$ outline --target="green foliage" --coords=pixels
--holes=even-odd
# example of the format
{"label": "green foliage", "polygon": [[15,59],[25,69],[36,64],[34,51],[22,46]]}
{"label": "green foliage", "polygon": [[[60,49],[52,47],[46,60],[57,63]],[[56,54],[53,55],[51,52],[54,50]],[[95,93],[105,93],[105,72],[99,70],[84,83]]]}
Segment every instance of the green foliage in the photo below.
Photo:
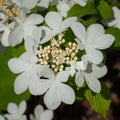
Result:
{"label": "green foliage", "polygon": [[115,37],[115,41],[114,46],[116,48],[120,48],[120,29],[116,28],[108,28],[106,31],[106,33],[111,34]]}
{"label": "green foliage", "polygon": [[93,3],[89,1],[88,1],[86,6],[83,6],[83,7],[77,4],[72,7],[69,11],[67,16],[69,17],[73,16],[80,17],[87,16],[85,15],[97,14],[97,12],[95,8]]}
{"label": "green foliage", "polygon": [[100,93],[94,93],[88,89],[88,90],[85,91],[85,96],[86,98],[89,102],[92,108],[98,113],[104,116],[105,117],[106,117],[106,113],[108,110],[110,106],[111,101],[110,98],[110,94],[108,88],[104,85],[106,84],[102,84],[102,89]]}
{"label": "green foliage", "polygon": [[113,18],[113,15],[112,8],[106,1],[102,0],[101,0],[97,8],[99,12],[103,19],[108,19]]}
{"label": "green foliage", "polygon": [[20,95],[15,94],[14,90],[14,86],[12,85],[14,85],[14,81],[16,77],[16,75],[15,75],[11,72],[10,71],[7,64],[9,59],[10,59],[10,56],[7,56],[8,52],[5,56],[5,54],[0,54],[0,113],[2,110],[6,110],[6,108],[8,104],[8,103],[13,102],[18,104],[20,101],[24,100],[28,100],[30,96],[30,93],[28,92],[26,92]]}

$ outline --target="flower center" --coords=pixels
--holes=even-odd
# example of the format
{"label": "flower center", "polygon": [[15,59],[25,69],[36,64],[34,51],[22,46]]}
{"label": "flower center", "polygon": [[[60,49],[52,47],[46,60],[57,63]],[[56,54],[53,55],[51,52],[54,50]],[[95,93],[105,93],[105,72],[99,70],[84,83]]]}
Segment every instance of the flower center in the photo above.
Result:
{"label": "flower center", "polygon": [[79,48],[79,46],[74,42],[75,43],[68,42],[70,43],[66,43],[66,41],[63,37],[65,36],[63,35],[65,34],[62,33],[58,34],[57,39],[55,37],[51,39],[50,44],[51,45],[48,45],[42,48],[43,47],[39,46],[39,51],[38,49],[36,56],[37,54],[38,60],[38,64],[46,65],[50,65],[50,68],[53,69],[54,72],[56,73],[65,69],[66,66],[70,65],[70,61],[77,61],[77,59],[78,59],[76,55],[77,55]]}
{"label": "flower center", "polygon": [[15,3],[13,4],[12,4],[7,0],[1,0],[0,3],[0,10],[6,14],[9,18],[18,17],[19,16],[18,7]]}

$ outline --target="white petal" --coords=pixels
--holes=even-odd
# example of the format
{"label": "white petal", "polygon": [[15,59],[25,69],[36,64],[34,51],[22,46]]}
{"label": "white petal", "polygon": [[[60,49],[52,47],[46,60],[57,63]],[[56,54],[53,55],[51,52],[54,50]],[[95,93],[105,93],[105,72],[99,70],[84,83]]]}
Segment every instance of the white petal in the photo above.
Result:
{"label": "white petal", "polygon": [[80,41],[85,45],[86,41],[86,30],[84,26],[80,23],[78,22],[76,22],[71,25],[71,29],[72,29],[75,35],[79,40]]}
{"label": "white petal", "polygon": [[107,67],[103,64],[102,63],[98,65],[94,65],[93,63],[92,68],[93,71],[92,74],[94,74],[95,77],[100,78],[104,76],[107,72]]}
{"label": "white petal", "polygon": [[114,13],[115,18],[120,18],[120,12],[119,8],[115,7],[112,8]]}
{"label": "white petal", "polygon": [[79,70],[76,74],[75,78],[75,82],[77,86],[82,87],[84,83],[84,74],[80,71]]}
{"label": "white petal", "polygon": [[53,111],[49,110],[45,110],[41,115],[40,120],[52,120],[53,116]]}
{"label": "white petal", "polygon": [[37,4],[38,0],[21,0],[22,2],[23,7],[30,9],[34,8]]}
{"label": "white petal", "polygon": [[36,120],[39,120],[41,116],[41,115],[44,111],[43,107],[41,106],[43,105],[38,105],[35,107],[34,114],[36,118]]}
{"label": "white petal", "polygon": [[97,78],[95,77],[94,76],[92,73],[88,73],[90,74],[86,73],[84,74],[85,76],[86,82],[88,86],[93,92],[98,93],[101,91],[101,84]]}
{"label": "white petal", "polygon": [[60,98],[58,93],[57,90],[56,86],[52,86],[46,93],[44,97],[44,102],[47,107],[51,110],[53,110],[57,108],[61,103],[61,98]]}
{"label": "white petal", "polygon": [[63,30],[71,26],[71,24],[77,21],[77,18],[75,17],[71,17],[69,18],[68,18],[63,21],[63,25],[62,26]]}
{"label": "white petal", "polygon": [[87,45],[90,45],[90,47],[93,43],[94,45],[94,40],[95,40],[104,35],[105,31],[102,25],[98,24],[93,24],[89,26],[87,30]]}
{"label": "white petal", "polygon": [[49,28],[45,26],[41,26],[43,27],[40,27],[42,31],[43,30],[45,32],[45,36],[40,42],[40,44],[43,44],[47,42],[54,36],[53,31]]}
{"label": "white petal", "polygon": [[30,15],[26,18],[25,23],[30,24],[32,24],[37,25],[42,23],[43,21],[43,17],[40,15],[36,14],[32,14]]}
{"label": "white petal", "polygon": [[0,115],[0,120],[5,120],[5,118],[4,117]]}
{"label": "white petal", "polygon": [[25,38],[25,49],[28,51],[32,51],[33,49],[33,47],[37,47],[37,44],[35,43],[35,39],[33,39],[33,38],[29,36]]}
{"label": "white petal", "polygon": [[18,110],[18,108],[16,104],[14,103],[9,103],[7,109],[8,112],[14,116],[17,114]]}
{"label": "white petal", "polygon": [[48,0],[44,1],[46,0],[42,0],[36,5],[38,6],[46,8],[48,8],[49,5],[49,1],[51,0]]}
{"label": "white petal", "polygon": [[27,90],[27,89],[29,85],[29,79],[30,81],[29,76],[30,76],[29,73],[26,72],[21,74],[15,79],[14,86],[14,87],[16,94],[20,94]]}
{"label": "white petal", "polygon": [[59,13],[55,12],[51,12],[47,13],[47,15],[45,17],[45,21],[47,25],[51,28],[53,29],[51,30],[57,31],[59,28],[60,30],[60,28],[62,24],[62,17]]}
{"label": "white petal", "polygon": [[58,81],[64,82],[68,81],[69,73],[66,71],[61,71],[57,74],[56,79],[56,80],[60,80]]}
{"label": "white petal", "polygon": [[86,4],[86,0],[74,0],[76,3],[82,6],[85,6]]}
{"label": "white petal", "polygon": [[75,100],[75,94],[73,90],[70,86],[67,85],[62,83],[58,83],[57,87],[58,86],[57,90],[58,88],[58,93],[62,101],[67,104],[73,104]]}
{"label": "white petal", "polygon": [[26,37],[30,36],[33,37],[33,34],[32,34],[35,29],[37,29],[37,26],[30,24],[24,24],[24,38],[26,41]]}
{"label": "white petal", "polygon": [[17,58],[13,58],[8,61],[8,65],[10,69],[13,73],[19,73],[30,70],[32,67],[32,65],[27,62],[22,60],[23,59]]}
{"label": "white petal", "polygon": [[10,32],[8,41],[11,46],[14,46],[22,42],[23,38],[23,26],[21,25],[17,25],[19,26],[15,27],[15,29],[14,29]]}
{"label": "white petal", "polygon": [[94,48],[101,49],[105,49],[110,47],[113,43],[115,39],[114,36],[113,36],[109,34],[106,34],[100,37],[94,41]]}
{"label": "white petal", "polygon": [[29,85],[29,89],[32,94],[35,95],[41,95],[45,93],[48,89],[49,87],[50,89],[50,86],[55,82],[50,80],[45,79],[41,79],[34,82],[33,80],[33,83]]}
{"label": "white petal", "polygon": [[19,115],[25,114],[24,113],[26,109],[27,105],[25,101],[22,101],[19,105]]}
{"label": "white petal", "polygon": [[87,55],[86,53],[86,56],[89,62],[90,61],[92,63],[96,64],[100,64],[101,63],[103,59],[103,55],[101,51],[100,53],[100,51],[95,49],[87,48],[86,51]]}

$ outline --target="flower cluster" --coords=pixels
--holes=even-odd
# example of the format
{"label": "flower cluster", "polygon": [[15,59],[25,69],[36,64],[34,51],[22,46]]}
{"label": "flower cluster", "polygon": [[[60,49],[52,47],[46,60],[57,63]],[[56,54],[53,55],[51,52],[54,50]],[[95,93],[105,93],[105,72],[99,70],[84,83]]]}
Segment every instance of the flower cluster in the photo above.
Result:
{"label": "flower cluster", "polygon": [[[27,105],[25,101],[22,101],[19,105],[18,107],[15,103],[9,103],[7,109],[8,113],[5,114],[1,116],[0,114],[0,120],[27,120],[27,115],[25,115],[25,113]],[[38,105],[35,107],[34,114],[35,115],[31,114],[30,116],[30,120],[52,120],[53,116],[53,111],[49,110],[44,110],[42,106],[43,105]]]}
{"label": "flower cluster", "polygon": [[[71,86],[68,83],[71,79],[75,86],[79,88],[85,85],[95,93],[100,93],[101,89],[101,84],[99,78],[103,77],[107,73],[107,69],[103,62],[104,57],[103,56],[102,50],[109,48],[113,43],[115,39],[111,34],[106,34],[104,27],[100,24],[92,24],[87,29],[84,24],[80,23],[77,17],[68,17],[66,18],[68,10],[75,4],[81,5],[82,6],[86,5],[87,0],[56,0],[58,1],[50,0],[42,1],[36,0],[2,0],[0,3],[0,16],[1,20],[0,25],[0,31],[3,31],[1,42],[4,46],[14,46],[19,45],[23,43],[25,48],[25,52],[21,56],[17,58],[13,58],[9,60],[8,65],[10,69],[13,73],[18,74],[15,80],[14,85],[15,93],[20,94],[24,92],[28,89],[32,95],[44,95],[44,102],[47,107],[51,110],[58,108],[62,101],[67,104],[73,104],[75,100],[75,92]],[[39,8],[40,7],[48,8],[49,4],[50,6],[56,5],[58,12],[52,11],[48,12],[44,17],[38,13],[32,13],[31,9],[35,7]],[[38,120],[40,116],[36,116],[37,112],[35,110],[35,117],[31,114],[31,120]],[[73,34],[74,38],[67,37],[67,32],[71,32]],[[42,110],[41,106],[35,108]],[[8,118],[9,114],[4,116]],[[17,109],[15,106],[14,104],[15,109]],[[14,110],[11,112],[15,112]],[[23,114],[23,112],[20,113]]]}

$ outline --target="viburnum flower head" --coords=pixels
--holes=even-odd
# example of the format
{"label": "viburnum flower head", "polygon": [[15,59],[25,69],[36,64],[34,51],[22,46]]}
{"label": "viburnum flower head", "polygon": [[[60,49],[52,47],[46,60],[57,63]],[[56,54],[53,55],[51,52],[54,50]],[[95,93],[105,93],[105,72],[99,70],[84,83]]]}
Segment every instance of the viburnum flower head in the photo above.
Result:
{"label": "viburnum flower head", "polygon": [[98,24],[93,24],[88,27],[87,32],[86,29],[83,24],[79,23],[80,22],[76,22],[71,25],[71,29],[72,29],[74,33],[77,38],[75,40],[78,44],[80,47],[80,49],[85,50],[86,54],[86,59],[90,62],[95,64],[99,64],[101,63],[103,59],[103,55],[101,51],[99,51],[110,47],[113,43],[115,39],[111,34],[105,34],[105,31],[102,25]]}
{"label": "viburnum flower head", "polygon": [[35,107],[34,114],[33,116],[31,113],[30,118],[30,120],[52,120],[53,116],[53,111],[46,109],[48,110],[44,110],[42,106],[43,105],[38,105]]}
{"label": "viburnum flower head", "polygon": [[113,9],[114,17],[114,19],[109,22],[108,21],[108,26],[111,26],[116,27],[120,29],[120,9],[116,7],[111,8]]}
{"label": "viburnum flower head", "polygon": [[15,103],[9,103],[7,109],[8,113],[3,115],[5,116],[4,117],[8,119],[9,120],[27,120],[27,119],[26,115],[24,115],[26,108],[26,102],[24,101],[22,101],[19,105],[18,107]]}

